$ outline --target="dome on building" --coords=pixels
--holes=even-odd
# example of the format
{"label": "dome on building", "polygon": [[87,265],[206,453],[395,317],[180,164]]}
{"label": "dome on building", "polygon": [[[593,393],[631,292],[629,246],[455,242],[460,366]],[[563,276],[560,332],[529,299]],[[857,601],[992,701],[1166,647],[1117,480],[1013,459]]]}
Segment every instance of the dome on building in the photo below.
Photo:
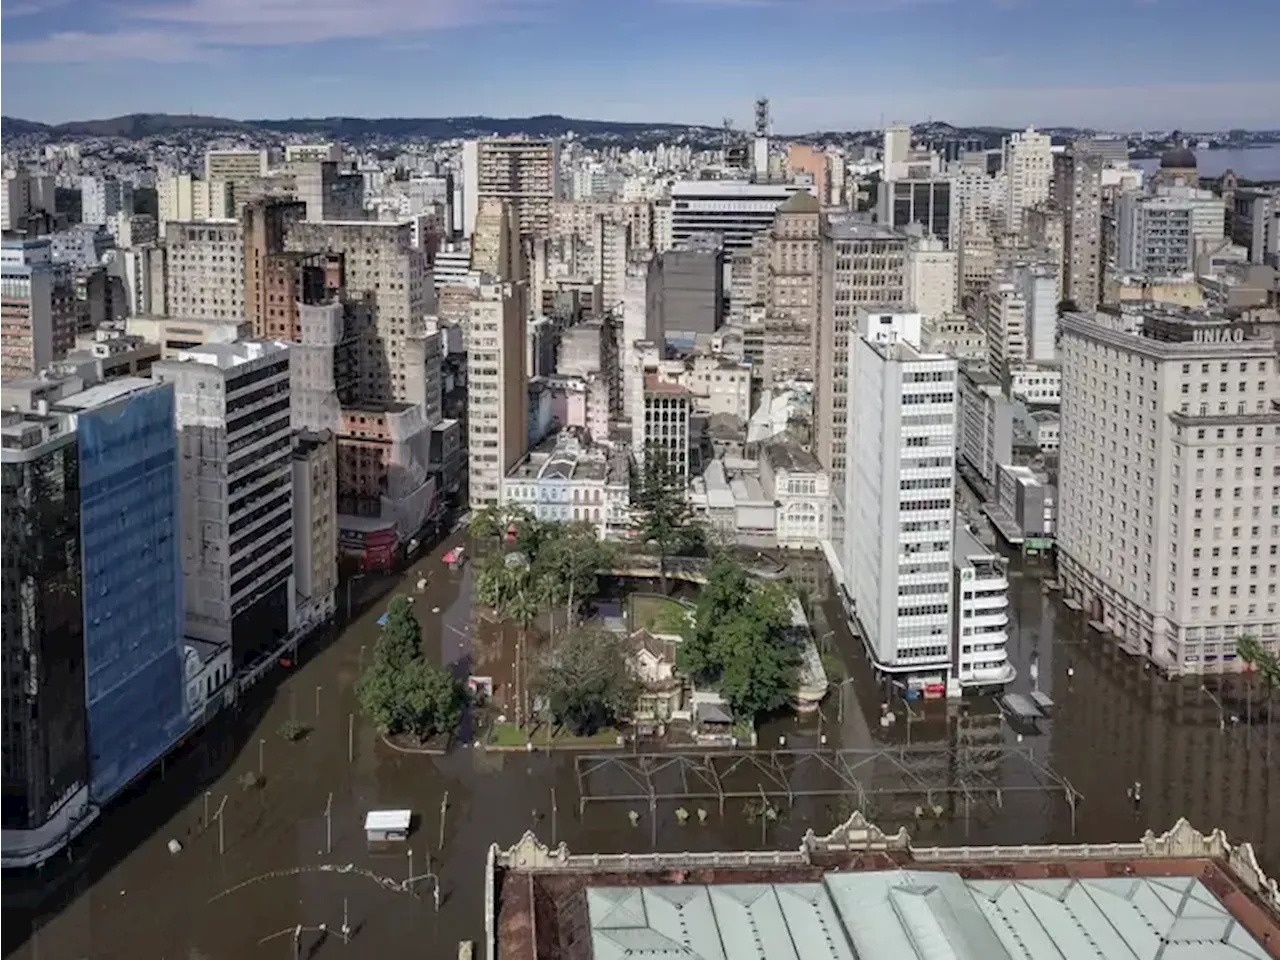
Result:
{"label": "dome on building", "polygon": [[1185,147],[1178,147],[1170,150],[1163,154],[1160,161],[1160,168],[1165,169],[1196,169],[1197,161],[1194,153]]}

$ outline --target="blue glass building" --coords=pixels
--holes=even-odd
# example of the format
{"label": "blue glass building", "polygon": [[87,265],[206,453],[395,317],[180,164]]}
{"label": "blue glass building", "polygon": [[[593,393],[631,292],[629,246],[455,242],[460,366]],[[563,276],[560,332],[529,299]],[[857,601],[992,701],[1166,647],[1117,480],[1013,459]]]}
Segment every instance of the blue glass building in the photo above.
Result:
{"label": "blue glass building", "polygon": [[59,408],[75,413],[79,455],[86,694],[91,799],[100,804],[109,801],[159,758],[184,734],[188,726],[182,670],[183,607],[179,538],[179,504],[174,387],[134,377],[102,384],[60,402]]}

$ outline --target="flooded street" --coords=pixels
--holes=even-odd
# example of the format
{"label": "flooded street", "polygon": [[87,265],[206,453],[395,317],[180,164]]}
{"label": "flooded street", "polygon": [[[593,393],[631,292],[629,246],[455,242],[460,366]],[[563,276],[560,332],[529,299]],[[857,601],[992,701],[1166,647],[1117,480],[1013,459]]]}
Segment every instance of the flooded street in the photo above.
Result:
{"label": "flooded street", "polygon": [[[881,696],[818,573],[805,577],[819,635],[825,634],[854,673],[812,717],[771,722],[761,732],[761,747],[842,746],[861,751],[928,745],[951,789],[929,798],[871,794],[895,775],[889,754],[860,768],[867,797],[839,796],[840,778],[830,769],[777,762],[736,768],[722,789],[773,791],[771,777],[785,776],[797,795],[773,823],[754,815],[744,800],[690,799],[648,802],[597,800],[579,813],[580,786],[574,754],[501,753],[460,746],[444,757],[400,752],[381,742],[353,705],[352,685],[378,634],[377,620],[396,591],[414,596],[429,655],[468,673],[495,674],[492,637],[472,646],[471,565],[451,573],[440,560],[454,536],[394,581],[359,580],[351,588],[359,616],[341,635],[303,648],[300,666],[278,671],[245,697],[237,716],[225,716],[140,789],[134,801],[112,810],[74,846],[74,859],[47,863],[42,876],[5,877],[4,954],[26,958],[292,958],[292,929],[302,924],[301,957],[451,957],[459,939],[483,940],[483,871],[489,843],[512,844],[527,828],[579,851],[701,850],[794,845],[807,828],[823,832],[861,805],[886,830],[905,823],[920,844],[1072,841],[1071,810],[1060,782],[1040,775],[1046,767],[1081,794],[1075,841],[1134,840],[1146,827],[1163,831],[1179,816],[1254,843],[1265,868],[1280,870],[1280,709],[1272,728],[1229,722],[1235,701],[1209,683],[1217,702],[1195,682],[1168,682],[1119,653],[1043,590],[1030,570],[1015,580],[1011,650],[1020,672],[1014,690],[1030,691],[1029,662],[1038,659],[1040,688],[1055,700],[1053,719],[1019,738],[989,702],[890,704],[898,719],[888,728],[880,724]],[[362,828],[366,812],[407,807],[416,813],[412,837],[388,855],[370,853]],[[592,792],[627,792],[626,751],[589,778]],[[415,895],[392,888],[411,873],[438,875],[443,902],[436,912],[430,876],[418,882]],[[311,728],[305,739],[290,744],[277,731],[291,718]],[[706,824],[677,822],[679,806],[709,811]],[[1125,794],[1135,779],[1144,786],[1137,806]],[[261,762],[262,787],[242,784]],[[354,938],[341,943],[344,907]],[[176,856],[166,849],[171,838],[183,845]]]}

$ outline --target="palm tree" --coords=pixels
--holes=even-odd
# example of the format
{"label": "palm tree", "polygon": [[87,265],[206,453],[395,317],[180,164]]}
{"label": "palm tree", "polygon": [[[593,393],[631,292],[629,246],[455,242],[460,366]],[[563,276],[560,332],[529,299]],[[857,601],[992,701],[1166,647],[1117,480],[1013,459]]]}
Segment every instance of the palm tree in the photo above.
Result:
{"label": "palm tree", "polygon": [[476,600],[492,609],[501,621],[514,621],[520,629],[514,663],[514,678],[517,724],[522,726],[526,716],[524,673],[528,630],[532,625],[540,609],[536,580],[533,575],[533,569],[524,555],[517,553],[504,554],[495,553],[486,560],[476,577]]}
{"label": "palm tree", "polygon": [[[1237,655],[1257,672],[1267,693],[1267,724],[1269,730],[1272,714],[1273,698],[1276,687],[1280,685],[1280,655],[1271,653],[1264,648],[1257,637],[1247,635],[1240,638],[1237,644]],[[1252,721],[1251,704],[1252,676],[1246,676],[1246,690],[1250,700],[1250,706],[1246,709]],[[1268,747],[1271,740],[1268,736]]]}

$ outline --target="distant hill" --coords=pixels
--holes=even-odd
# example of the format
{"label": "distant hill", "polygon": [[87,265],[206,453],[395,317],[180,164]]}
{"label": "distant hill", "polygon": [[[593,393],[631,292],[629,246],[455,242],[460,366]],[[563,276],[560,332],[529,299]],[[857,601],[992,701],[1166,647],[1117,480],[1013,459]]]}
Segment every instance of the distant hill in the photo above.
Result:
{"label": "distant hill", "polygon": [[136,139],[188,130],[260,131],[353,141],[418,137],[441,139],[522,133],[537,136],[561,136],[571,132],[583,138],[614,136],[624,138],[644,134],[705,136],[714,132],[714,128],[668,123],[639,123],[576,119],[551,114],[524,118],[459,117],[443,118],[365,118],[343,117],[268,119],[243,121],[205,116],[157,114],[134,114],[115,118],[49,125],[7,116],[0,118],[0,136],[44,135],[52,139],[86,137],[113,137]]}

